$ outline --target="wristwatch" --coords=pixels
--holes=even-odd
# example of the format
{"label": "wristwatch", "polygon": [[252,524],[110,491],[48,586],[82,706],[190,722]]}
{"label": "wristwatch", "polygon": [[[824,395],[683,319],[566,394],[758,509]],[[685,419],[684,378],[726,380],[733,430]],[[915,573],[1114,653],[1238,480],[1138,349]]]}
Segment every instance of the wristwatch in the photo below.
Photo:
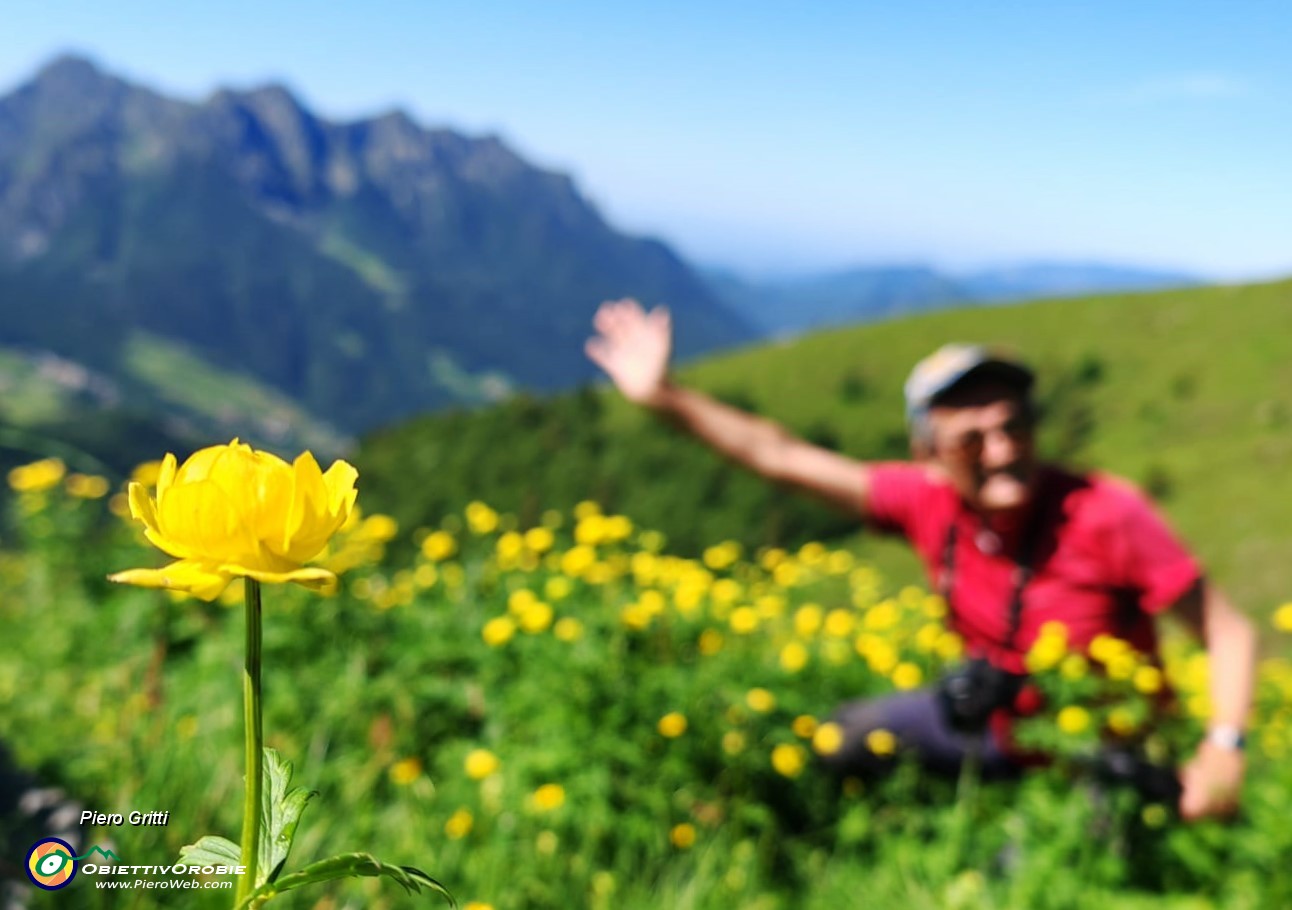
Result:
{"label": "wristwatch", "polygon": [[1206,738],[1207,741],[1219,747],[1230,750],[1241,750],[1245,748],[1246,740],[1243,730],[1235,725],[1225,724],[1218,724],[1209,728]]}

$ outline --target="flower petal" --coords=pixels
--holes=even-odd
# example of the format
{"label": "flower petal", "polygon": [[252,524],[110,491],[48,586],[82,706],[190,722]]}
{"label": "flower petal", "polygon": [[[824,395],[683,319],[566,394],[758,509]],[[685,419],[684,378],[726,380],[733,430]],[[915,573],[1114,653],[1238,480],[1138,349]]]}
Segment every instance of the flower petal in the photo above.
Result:
{"label": "flower petal", "polygon": [[166,491],[174,482],[177,470],[177,460],[175,454],[167,453],[164,457],[159,470],[156,486],[156,497],[158,502]]}
{"label": "flower petal", "polygon": [[354,486],[359,473],[352,465],[342,460],[335,460],[323,477],[323,481],[328,493],[329,509],[332,515],[340,517],[344,523],[354,503],[358,493]]}
{"label": "flower petal", "polygon": [[259,567],[262,561],[260,546],[245,524],[226,492],[217,484],[209,480],[193,483],[176,483],[158,503],[159,532],[161,540],[150,539],[160,547],[183,557],[199,558],[209,562],[232,562]]}
{"label": "flower petal", "polygon": [[161,588],[184,591],[207,601],[212,601],[220,594],[232,579],[232,575],[214,566],[194,560],[180,560],[160,569],[133,569],[109,575],[110,581],[150,588]]}
{"label": "flower petal", "polygon": [[143,523],[146,529],[159,533],[158,522],[155,503],[148,493],[147,487],[140,483],[132,482],[129,486],[128,491],[130,512],[133,518]]}
{"label": "flower petal", "polygon": [[335,592],[337,584],[337,577],[333,572],[317,567],[306,567],[280,572],[250,569],[236,566],[219,566],[220,570],[243,576],[267,583],[281,583],[292,582],[325,594],[331,594]]}

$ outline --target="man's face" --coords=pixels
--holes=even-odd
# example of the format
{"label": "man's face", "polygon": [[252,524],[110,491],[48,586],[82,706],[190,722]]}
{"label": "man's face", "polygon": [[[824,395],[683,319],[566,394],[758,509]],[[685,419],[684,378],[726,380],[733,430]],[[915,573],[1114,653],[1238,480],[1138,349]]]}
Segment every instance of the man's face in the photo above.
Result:
{"label": "man's face", "polygon": [[1033,427],[1027,408],[1016,389],[996,381],[982,381],[954,390],[930,412],[933,460],[946,472],[961,495],[971,506],[989,512],[1013,509],[1024,505],[1030,498],[1037,467]]}

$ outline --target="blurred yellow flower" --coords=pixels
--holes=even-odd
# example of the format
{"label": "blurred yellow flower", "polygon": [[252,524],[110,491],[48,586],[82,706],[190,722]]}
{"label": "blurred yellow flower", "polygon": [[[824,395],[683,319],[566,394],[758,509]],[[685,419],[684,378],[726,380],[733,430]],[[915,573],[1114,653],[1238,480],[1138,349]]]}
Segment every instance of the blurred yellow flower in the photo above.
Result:
{"label": "blurred yellow flower", "polygon": [[1292,603],[1286,603],[1277,608],[1274,612],[1272,618],[1273,627],[1278,630],[1292,633]]}
{"label": "blurred yellow flower", "polygon": [[525,532],[523,540],[526,547],[536,554],[542,554],[551,549],[554,543],[554,534],[550,528],[543,526],[532,528]]}
{"label": "blurred yellow flower", "polygon": [[1069,705],[1059,711],[1056,720],[1057,725],[1062,732],[1071,735],[1077,735],[1088,729],[1090,724],[1090,718],[1088,712],[1082,707]]}
{"label": "blurred yellow flower", "polygon": [[827,722],[819,726],[812,737],[812,744],[815,751],[822,755],[833,755],[843,746],[844,739],[842,728],[837,723]]}
{"label": "blurred yellow flower", "polygon": [[802,606],[795,612],[794,619],[795,632],[802,637],[807,638],[815,634],[821,627],[823,620],[823,612],[821,607],[815,604],[809,603]]}
{"label": "blurred yellow flower", "polygon": [[500,762],[496,755],[489,750],[478,748],[469,752],[464,759],[464,770],[468,777],[474,780],[482,780],[489,777],[498,771]]}
{"label": "blurred yellow flower", "polygon": [[1163,682],[1162,673],[1156,666],[1141,666],[1135,670],[1132,679],[1134,687],[1142,694],[1155,694],[1162,689]]}
{"label": "blurred yellow flower", "polygon": [[35,493],[51,489],[61,481],[66,471],[65,465],[59,458],[47,458],[11,469],[8,474],[9,485],[15,491],[21,493]]}
{"label": "blurred yellow flower", "polygon": [[344,461],[337,461],[324,474],[310,452],[303,453],[291,466],[271,453],[255,451],[235,439],[230,445],[209,447],[193,454],[181,467],[170,453],[164,459],[153,499],[142,484],[132,483],[129,489],[131,515],[143,524],[148,541],[179,560],[161,569],[134,569],[110,575],[112,581],[143,586],[178,589],[208,601],[215,599],[234,577],[241,576],[264,582],[293,582],[322,591],[334,590],[337,576],[325,569],[302,565],[317,556],[349,516],[356,498],[356,470]]}
{"label": "blurred yellow flower", "polygon": [[737,608],[731,612],[728,622],[733,632],[740,635],[748,635],[757,630],[760,622],[758,614],[754,608],[747,606]]}
{"label": "blurred yellow flower", "polygon": [[736,755],[744,750],[746,743],[745,737],[741,732],[732,730],[725,733],[722,739],[722,745],[723,751],[729,755]]}
{"label": "blurred yellow flower", "polygon": [[681,823],[674,826],[670,832],[670,841],[678,849],[688,849],[694,845],[696,838],[696,831],[693,825],[689,823]]}
{"label": "blurred yellow flower", "polygon": [[810,715],[799,715],[791,722],[791,728],[795,735],[804,739],[808,739],[812,738],[818,728],[818,722],[816,718]]}
{"label": "blurred yellow flower", "polygon": [[562,786],[558,784],[550,783],[541,786],[532,794],[532,804],[538,811],[552,811],[561,807],[565,801],[565,792]]}
{"label": "blurred yellow flower", "polygon": [[787,778],[795,778],[800,775],[806,763],[806,754],[802,747],[790,744],[779,744],[773,748],[771,756],[771,763],[776,772]]}
{"label": "blurred yellow flower", "polygon": [[512,639],[516,630],[516,624],[510,617],[500,616],[487,621],[482,630],[482,637],[486,644],[492,647],[500,647]]}
{"label": "blurred yellow flower", "polygon": [[530,634],[537,634],[547,629],[553,621],[553,611],[550,605],[540,601],[530,605],[520,614],[519,623],[522,630]]}
{"label": "blurred yellow flower", "polygon": [[1067,653],[1067,626],[1056,622],[1047,622],[1043,626],[1037,638],[1025,656],[1025,663],[1029,672],[1036,673],[1047,671],[1059,665]]}
{"label": "blurred yellow flower", "polygon": [[748,691],[745,698],[746,703],[750,709],[758,713],[768,713],[775,709],[777,701],[774,695],[765,688],[757,687]]}
{"label": "blurred yellow flower", "polygon": [[86,499],[100,499],[108,493],[110,486],[106,478],[96,475],[89,475],[74,473],[66,478],[65,485],[69,494],[75,497]]}
{"label": "blurred yellow flower", "polygon": [[824,631],[826,635],[838,638],[846,637],[852,633],[856,623],[856,616],[849,610],[841,608],[836,608],[827,615],[824,622]]}
{"label": "blurred yellow flower", "polygon": [[909,662],[901,662],[893,669],[890,677],[895,687],[900,690],[909,690],[918,687],[923,681],[923,673],[919,666]]}
{"label": "blurred yellow flower", "polygon": [[464,808],[458,808],[446,821],[444,825],[445,834],[451,839],[456,840],[466,837],[472,831],[474,820],[472,813]]}
{"label": "blurred yellow flower", "polygon": [[422,773],[422,763],[418,758],[411,757],[400,760],[389,768],[389,776],[392,782],[402,786],[410,784],[419,778]]}
{"label": "blurred yellow flower", "polygon": [[561,571],[566,575],[572,578],[578,578],[584,575],[596,561],[596,553],[591,547],[584,545],[576,545],[561,556],[560,565]]}
{"label": "blurred yellow flower", "polygon": [[1108,728],[1118,736],[1128,736],[1136,731],[1138,724],[1134,712],[1125,707],[1117,707],[1110,711],[1107,720]]}
{"label": "blurred yellow flower", "polygon": [[667,738],[676,738],[682,735],[687,730],[687,718],[679,712],[670,712],[662,717],[657,724],[658,733]]}
{"label": "blurred yellow flower", "polygon": [[583,519],[593,515],[601,515],[601,507],[596,501],[588,500],[580,501],[574,508],[573,513],[576,519]]}
{"label": "blurred yellow flower", "polygon": [[897,740],[894,734],[890,731],[881,728],[870,731],[865,738],[866,745],[869,751],[878,756],[891,756],[897,749]]}
{"label": "blurred yellow flower", "polygon": [[583,624],[578,620],[571,617],[564,617],[556,622],[553,628],[553,635],[559,640],[566,642],[572,642],[581,638],[583,634]]}
{"label": "blurred yellow flower", "polygon": [[1082,654],[1073,653],[1064,658],[1060,666],[1060,673],[1066,679],[1073,681],[1084,678],[1088,671],[1088,662]]}
{"label": "blurred yellow flower", "polygon": [[569,595],[572,589],[572,583],[568,578],[561,576],[555,576],[547,580],[544,584],[544,595],[547,600],[552,601],[558,601],[563,599]]}
{"label": "blurred yellow flower", "polygon": [[803,669],[809,658],[809,654],[806,648],[801,642],[791,641],[782,648],[779,658],[779,663],[784,670],[790,673],[796,673]]}
{"label": "blurred yellow flower", "polygon": [[432,561],[439,562],[451,557],[456,553],[457,544],[453,535],[443,529],[429,533],[422,543],[421,550],[424,556]]}
{"label": "blurred yellow flower", "polygon": [[701,654],[707,656],[711,656],[721,651],[724,643],[723,636],[715,630],[707,629],[700,634],[698,642],[698,648]]}
{"label": "blurred yellow flower", "polygon": [[494,910],[493,905],[488,903],[476,901],[469,901],[464,906],[464,910]]}
{"label": "blurred yellow flower", "polygon": [[499,514],[486,504],[479,501],[473,501],[466,506],[465,514],[470,531],[478,535],[482,535],[490,533],[497,529],[499,524]]}

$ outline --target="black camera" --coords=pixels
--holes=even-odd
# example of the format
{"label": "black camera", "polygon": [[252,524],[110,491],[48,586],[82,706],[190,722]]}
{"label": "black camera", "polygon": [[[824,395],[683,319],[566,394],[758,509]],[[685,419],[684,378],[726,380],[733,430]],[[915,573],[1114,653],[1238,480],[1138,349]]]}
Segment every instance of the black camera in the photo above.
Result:
{"label": "black camera", "polygon": [[1026,677],[1000,669],[983,658],[975,658],[944,675],[939,682],[937,689],[938,702],[947,724],[960,733],[979,734],[985,731],[991,714],[999,708],[1011,706],[1022,687]]}

